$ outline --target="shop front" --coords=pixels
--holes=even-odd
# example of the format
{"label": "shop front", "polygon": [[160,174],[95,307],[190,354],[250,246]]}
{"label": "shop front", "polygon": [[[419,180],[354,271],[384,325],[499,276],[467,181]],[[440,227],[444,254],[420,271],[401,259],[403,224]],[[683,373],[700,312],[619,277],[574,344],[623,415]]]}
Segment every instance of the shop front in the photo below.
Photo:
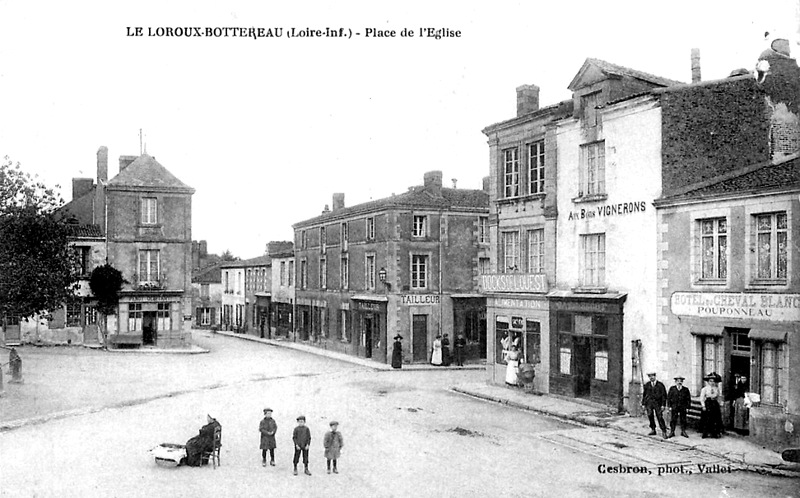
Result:
{"label": "shop front", "polygon": [[626,294],[580,294],[569,292],[558,292],[549,294],[550,332],[550,392],[576,398],[582,398],[614,407],[621,411],[623,406],[623,310]]}
{"label": "shop front", "polygon": [[355,351],[358,356],[377,360],[385,363],[387,356],[387,306],[388,298],[384,296],[365,296],[353,296],[351,308],[354,341],[358,341],[358,345]]}
{"label": "shop front", "polygon": [[[692,375],[691,393],[697,397],[705,376],[713,371],[722,377],[721,389],[725,401],[722,405],[723,423],[729,428],[777,449],[800,444],[800,436],[795,428],[800,426],[800,385],[789,381],[800,371],[800,358],[797,353],[796,339],[800,330],[800,294],[754,293],[674,292],[670,299],[670,311],[682,319],[674,325],[673,338],[686,338],[679,343],[694,353],[677,364]],[[744,393],[755,393],[758,401],[749,410],[736,401]]]}
{"label": "shop front", "polygon": [[293,304],[289,298],[279,297],[276,296],[272,301],[271,306],[271,315],[270,324],[273,336],[289,337],[292,331],[293,313]]}
{"label": "shop front", "polygon": [[487,342],[487,324],[486,301],[485,296],[463,295],[457,295],[452,296],[453,306],[453,334],[452,343],[454,344],[460,333],[467,343],[464,349],[464,359],[469,362],[486,358]]}
{"label": "shop front", "polygon": [[164,348],[182,347],[187,345],[182,330],[183,321],[182,302],[183,293],[179,291],[171,292],[123,292],[120,298],[117,326],[115,332],[109,332],[108,342],[111,347],[125,348],[146,346]]}
{"label": "shop front", "polygon": [[255,296],[256,300],[254,318],[254,323],[258,335],[262,338],[272,338],[272,334],[271,317],[269,312],[271,305],[271,295],[268,293],[256,293]]}

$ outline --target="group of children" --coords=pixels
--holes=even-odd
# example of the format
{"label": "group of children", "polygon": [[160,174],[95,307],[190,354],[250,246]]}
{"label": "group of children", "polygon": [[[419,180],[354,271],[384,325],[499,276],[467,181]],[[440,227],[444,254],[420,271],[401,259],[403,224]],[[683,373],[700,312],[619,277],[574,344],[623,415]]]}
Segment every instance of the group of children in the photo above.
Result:
{"label": "group of children", "polygon": [[[309,460],[308,456],[311,440],[310,430],[306,425],[306,417],[300,414],[297,418],[297,425],[294,429],[292,437],[294,445],[293,474],[298,475],[297,468],[301,455],[305,469],[304,474],[311,476],[308,466]],[[278,426],[272,416],[272,409],[264,408],[264,417],[260,423],[259,430],[261,434],[262,466],[266,467],[267,463],[266,457],[268,450],[270,454],[270,466],[275,466],[274,451],[276,447],[275,434]],[[337,462],[344,444],[342,435],[338,430],[338,422],[330,421],[330,431],[326,433],[323,439],[323,444],[327,461],[327,473],[338,473]]]}

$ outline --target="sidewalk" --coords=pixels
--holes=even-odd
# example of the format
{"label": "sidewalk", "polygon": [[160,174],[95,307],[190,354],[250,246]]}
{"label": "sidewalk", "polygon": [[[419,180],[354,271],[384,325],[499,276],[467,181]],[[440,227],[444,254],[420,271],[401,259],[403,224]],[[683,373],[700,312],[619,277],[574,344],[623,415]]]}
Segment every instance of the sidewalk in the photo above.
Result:
{"label": "sidewalk", "polygon": [[427,364],[403,364],[402,369],[393,369],[391,365],[368,359],[350,355],[284,339],[267,339],[245,334],[236,333],[225,331],[218,331],[214,333],[204,330],[194,329],[193,334],[202,334],[206,337],[212,337],[216,334],[260,343],[294,350],[326,357],[340,361],[347,362],[380,371],[422,371],[445,370],[485,370],[485,364],[467,364],[462,367],[456,366],[435,366]]}
{"label": "sidewalk", "polygon": [[[452,387],[453,391],[478,398],[575,422],[581,424],[618,430],[637,435],[645,435],[650,431],[646,417],[633,417],[616,413],[606,406],[581,400],[579,401],[554,395],[546,395],[526,392],[518,389],[484,383],[471,383]],[[746,470],[790,477],[800,477],[800,464],[783,461],[778,453],[750,442],[746,437],[728,434],[719,439],[701,439],[700,434],[691,430],[689,439],[678,436],[665,441],[659,436],[652,439],[671,445],[700,451],[724,459],[737,465]]]}

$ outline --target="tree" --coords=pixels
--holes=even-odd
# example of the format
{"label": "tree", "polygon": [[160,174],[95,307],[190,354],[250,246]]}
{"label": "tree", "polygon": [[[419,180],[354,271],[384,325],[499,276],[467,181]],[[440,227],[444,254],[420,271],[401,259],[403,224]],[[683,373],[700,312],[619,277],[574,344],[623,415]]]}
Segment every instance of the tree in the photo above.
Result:
{"label": "tree", "polygon": [[72,296],[77,278],[74,255],[69,247],[69,230],[65,220],[58,210],[63,203],[58,195],[34,177],[22,171],[19,164],[13,165],[6,156],[0,167],[0,316],[11,315],[28,318],[38,313],[56,309]]}
{"label": "tree", "polygon": [[221,261],[226,262],[238,261],[240,259],[239,258],[233,255],[229,249],[226,249],[222,254],[220,257]]}
{"label": "tree", "polygon": [[107,316],[116,314],[119,298],[119,293],[124,283],[127,283],[121,272],[108,263],[95,268],[90,275],[89,285],[91,290],[97,301],[97,309],[103,316],[104,320],[103,335],[105,345],[107,336]]}

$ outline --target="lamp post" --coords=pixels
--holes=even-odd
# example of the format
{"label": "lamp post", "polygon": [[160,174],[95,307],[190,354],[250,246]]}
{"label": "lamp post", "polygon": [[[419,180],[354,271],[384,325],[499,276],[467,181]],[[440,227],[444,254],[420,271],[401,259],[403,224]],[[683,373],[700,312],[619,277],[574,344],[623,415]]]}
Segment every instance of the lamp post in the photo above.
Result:
{"label": "lamp post", "polygon": [[387,271],[383,266],[379,271],[378,273],[379,281],[384,284],[385,288],[389,290],[391,290],[391,284],[386,281],[387,279]]}

